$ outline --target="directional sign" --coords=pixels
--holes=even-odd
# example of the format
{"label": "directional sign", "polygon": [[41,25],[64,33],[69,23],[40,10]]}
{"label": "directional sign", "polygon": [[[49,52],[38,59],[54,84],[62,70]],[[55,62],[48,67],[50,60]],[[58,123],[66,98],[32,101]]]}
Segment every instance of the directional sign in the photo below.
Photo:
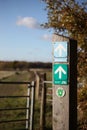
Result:
{"label": "directional sign", "polygon": [[54,60],[57,61],[61,61],[59,62],[63,61],[66,62],[67,61],[68,53],[67,42],[65,41],[63,42],[55,42],[54,45]]}
{"label": "directional sign", "polygon": [[54,84],[58,84],[63,85],[68,84],[68,65],[66,64],[54,64],[53,67],[53,74]]}

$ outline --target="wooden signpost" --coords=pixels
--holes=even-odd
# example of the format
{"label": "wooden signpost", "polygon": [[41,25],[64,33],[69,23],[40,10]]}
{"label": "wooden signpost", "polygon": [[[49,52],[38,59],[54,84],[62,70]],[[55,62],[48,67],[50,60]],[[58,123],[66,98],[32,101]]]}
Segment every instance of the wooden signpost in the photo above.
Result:
{"label": "wooden signpost", "polygon": [[53,47],[53,64],[52,68],[53,88],[53,130],[76,130],[77,128],[77,93],[77,43],[75,40],[65,37],[54,34],[52,39]]}

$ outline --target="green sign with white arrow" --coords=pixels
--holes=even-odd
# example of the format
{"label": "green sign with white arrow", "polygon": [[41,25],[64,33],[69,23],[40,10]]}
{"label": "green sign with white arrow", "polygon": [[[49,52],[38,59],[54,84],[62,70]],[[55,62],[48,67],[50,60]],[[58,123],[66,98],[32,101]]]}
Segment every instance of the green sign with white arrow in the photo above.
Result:
{"label": "green sign with white arrow", "polygon": [[53,67],[53,74],[54,84],[58,84],[63,85],[68,84],[68,65],[66,64],[54,64]]}

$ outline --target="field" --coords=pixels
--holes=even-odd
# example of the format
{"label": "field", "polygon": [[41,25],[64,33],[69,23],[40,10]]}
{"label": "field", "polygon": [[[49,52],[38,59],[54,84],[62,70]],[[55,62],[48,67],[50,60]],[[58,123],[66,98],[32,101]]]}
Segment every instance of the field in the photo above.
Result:
{"label": "field", "polygon": [[0,80],[3,79],[4,79],[15,74],[15,71],[0,71]]}
{"label": "field", "polygon": [[[10,72],[8,71],[4,72],[6,71],[1,71],[0,74],[1,76],[0,80],[3,81],[10,81],[12,82],[23,81],[21,82],[26,81],[30,81],[35,80],[35,74],[34,76],[35,71],[34,73],[35,70],[31,70],[29,71],[10,71]],[[13,96],[17,95],[15,96],[23,95],[23,96],[27,95],[27,86],[25,85],[15,84],[17,85],[13,84],[11,85],[3,84],[5,85],[1,84],[0,85],[0,96]],[[3,98],[5,99],[0,98],[0,109],[7,108],[25,107],[26,107],[26,100],[27,102],[26,98],[17,98],[19,99],[10,98],[12,99],[8,98]],[[10,110],[12,111],[0,111],[0,121],[4,121],[10,119],[10,120],[25,119],[26,117],[26,110],[18,110],[14,111]],[[5,130],[18,130],[18,129],[22,130],[22,129],[24,130],[26,125],[26,122],[17,122],[19,123],[15,122],[13,123],[9,122],[11,123],[1,123],[0,126],[0,130],[4,129]],[[36,101],[35,99],[34,118],[34,128],[35,130],[39,130],[40,124],[40,105],[41,101],[40,100]],[[47,130],[51,130],[52,128],[52,107],[51,103],[47,103],[46,110],[46,126],[45,126]],[[51,78],[51,75],[49,71],[48,74],[47,79]],[[39,72],[40,73],[40,70],[38,70]],[[41,71],[42,73],[43,71],[43,70]],[[50,119],[50,123],[49,121]]]}
{"label": "field", "polygon": [[[52,79],[52,75],[51,71],[40,69],[31,69],[27,71],[1,71],[0,74],[0,81],[10,81],[14,82],[21,81],[21,82],[26,81],[30,81],[35,80],[35,73],[38,72],[38,74],[46,72],[46,79],[51,81]],[[78,108],[77,106],[78,114],[78,123],[77,121],[78,126],[77,130],[86,130],[87,126],[87,86],[86,86],[83,88],[78,89]],[[5,85],[0,84],[0,96],[9,96],[25,95],[23,96],[27,95],[27,85],[14,84],[10,85],[4,84]],[[12,98],[0,98],[0,109],[9,108],[22,107],[26,107],[26,98],[20,98],[16,99]],[[26,110],[11,111],[13,110],[9,111],[0,111],[0,122],[3,121],[10,119],[10,120],[25,119],[26,117]],[[24,130],[26,125],[26,124],[25,120],[24,122],[5,123],[1,123],[0,126],[0,130]],[[39,130],[40,126],[40,114],[41,104],[41,100],[35,100],[34,117],[34,130]],[[46,120],[45,130],[52,130],[52,102],[47,102],[45,107],[46,109],[46,115],[45,122]],[[46,88],[53,87],[51,86],[53,85],[50,84],[46,85]],[[49,95],[48,98],[49,100]]]}

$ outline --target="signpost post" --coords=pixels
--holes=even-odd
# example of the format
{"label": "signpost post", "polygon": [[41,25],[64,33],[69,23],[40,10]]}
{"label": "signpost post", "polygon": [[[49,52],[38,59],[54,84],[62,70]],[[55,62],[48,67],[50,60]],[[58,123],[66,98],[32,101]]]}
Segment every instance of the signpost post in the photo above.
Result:
{"label": "signpost post", "polygon": [[65,37],[54,34],[53,37],[52,41],[53,43],[53,65],[52,69],[53,87],[53,130],[76,130],[77,118],[77,113],[76,109],[77,105],[77,83],[76,78],[77,80],[77,74],[76,70],[77,66],[76,59],[77,61],[77,42],[75,40]]}

